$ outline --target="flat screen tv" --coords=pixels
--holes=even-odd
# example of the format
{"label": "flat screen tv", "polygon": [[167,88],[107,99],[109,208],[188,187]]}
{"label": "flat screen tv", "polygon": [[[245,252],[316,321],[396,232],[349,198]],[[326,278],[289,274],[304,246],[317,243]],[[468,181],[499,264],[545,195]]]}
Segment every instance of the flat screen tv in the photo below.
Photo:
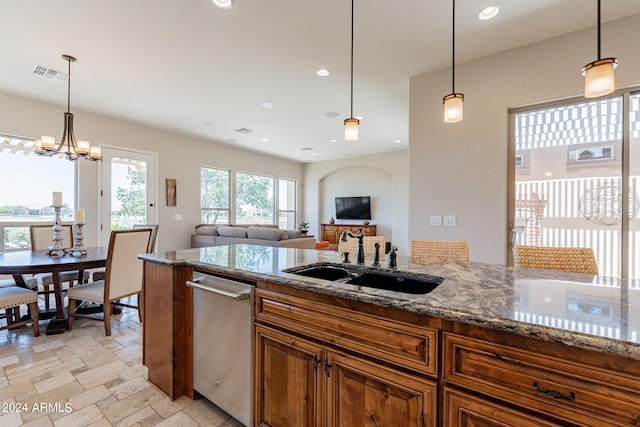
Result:
{"label": "flat screen tv", "polygon": [[370,196],[366,196],[362,197],[335,197],[336,213],[336,219],[358,219],[369,220],[371,219]]}

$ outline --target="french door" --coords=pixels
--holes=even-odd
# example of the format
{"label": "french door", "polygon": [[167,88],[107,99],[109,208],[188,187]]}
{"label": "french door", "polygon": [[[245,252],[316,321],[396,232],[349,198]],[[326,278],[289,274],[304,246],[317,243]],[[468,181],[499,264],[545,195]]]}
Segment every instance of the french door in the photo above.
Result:
{"label": "french door", "polygon": [[600,275],[640,279],[640,92],[627,92],[602,99],[576,101],[514,111],[510,112],[510,177],[509,225],[511,232],[511,244],[547,246],[591,247],[595,253]]}
{"label": "french door", "polygon": [[101,245],[107,246],[111,230],[132,228],[133,224],[153,224],[157,222],[156,195],[156,178],[155,173],[157,155],[149,153],[126,150],[117,148],[103,147],[102,152],[100,192],[100,229]]}

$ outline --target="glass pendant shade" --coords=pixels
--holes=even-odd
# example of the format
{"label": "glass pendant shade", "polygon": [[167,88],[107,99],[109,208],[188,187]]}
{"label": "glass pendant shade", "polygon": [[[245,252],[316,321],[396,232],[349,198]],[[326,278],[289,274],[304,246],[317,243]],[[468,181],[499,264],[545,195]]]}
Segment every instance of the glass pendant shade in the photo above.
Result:
{"label": "glass pendant shade", "polygon": [[454,93],[448,95],[443,98],[444,110],[444,123],[454,123],[463,120],[463,107],[464,95],[460,93]]}
{"label": "glass pendant shade", "polygon": [[355,118],[349,118],[344,120],[345,132],[345,141],[358,141],[358,132],[359,120]]}
{"label": "glass pendant shade", "polygon": [[612,93],[615,89],[615,75],[614,70],[617,65],[617,58],[606,58],[587,64],[582,70],[582,74],[585,78],[585,90],[584,94],[586,98],[594,98],[606,95]]}

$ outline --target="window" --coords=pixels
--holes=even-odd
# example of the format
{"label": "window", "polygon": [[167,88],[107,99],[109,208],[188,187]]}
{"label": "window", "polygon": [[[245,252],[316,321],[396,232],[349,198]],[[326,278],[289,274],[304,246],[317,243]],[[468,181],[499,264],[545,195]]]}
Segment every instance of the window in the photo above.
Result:
{"label": "window", "polygon": [[275,224],[274,211],[274,178],[265,176],[256,175],[245,173],[236,173],[236,223],[241,224]]}
{"label": "window", "polygon": [[0,135],[0,180],[3,184],[0,188],[0,231],[4,237],[0,243],[0,252],[29,248],[30,246],[28,224],[40,222],[53,224],[54,212],[51,206],[53,191],[59,191],[63,193],[62,221],[72,222],[75,197],[75,162],[71,162],[62,157],[40,157],[33,153],[33,141],[12,136]]}
{"label": "window", "polygon": [[297,228],[296,223],[296,181],[284,179],[278,179],[278,194],[278,224],[281,229],[293,229]]}
{"label": "window", "polygon": [[230,172],[226,170],[217,169],[205,167],[201,167],[201,222],[205,224],[228,224],[230,211],[229,207],[230,201]]}
{"label": "window", "polygon": [[[640,279],[640,228],[638,224],[640,205],[637,189],[640,172],[637,167],[640,121],[640,98],[638,94],[627,93],[607,98],[538,107],[511,113],[515,132],[512,136],[514,155],[512,162],[515,180],[511,203],[513,231],[512,242],[525,245],[589,247],[594,250],[600,275]],[[625,146],[629,147],[630,158],[624,159],[621,154]],[[624,116],[629,117],[629,129],[625,123]],[[528,157],[521,157],[522,152],[527,152]],[[530,169],[522,170],[523,164]]]}

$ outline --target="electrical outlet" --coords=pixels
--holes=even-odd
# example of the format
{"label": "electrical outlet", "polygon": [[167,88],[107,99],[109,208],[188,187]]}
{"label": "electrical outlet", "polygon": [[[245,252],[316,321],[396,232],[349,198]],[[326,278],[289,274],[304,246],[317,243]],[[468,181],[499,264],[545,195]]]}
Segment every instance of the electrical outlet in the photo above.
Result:
{"label": "electrical outlet", "polygon": [[442,217],[439,215],[432,215],[430,218],[430,225],[433,226],[441,226],[442,224]]}
{"label": "electrical outlet", "polygon": [[444,226],[451,227],[455,227],[456,225],[456,216],[444,216]]}

